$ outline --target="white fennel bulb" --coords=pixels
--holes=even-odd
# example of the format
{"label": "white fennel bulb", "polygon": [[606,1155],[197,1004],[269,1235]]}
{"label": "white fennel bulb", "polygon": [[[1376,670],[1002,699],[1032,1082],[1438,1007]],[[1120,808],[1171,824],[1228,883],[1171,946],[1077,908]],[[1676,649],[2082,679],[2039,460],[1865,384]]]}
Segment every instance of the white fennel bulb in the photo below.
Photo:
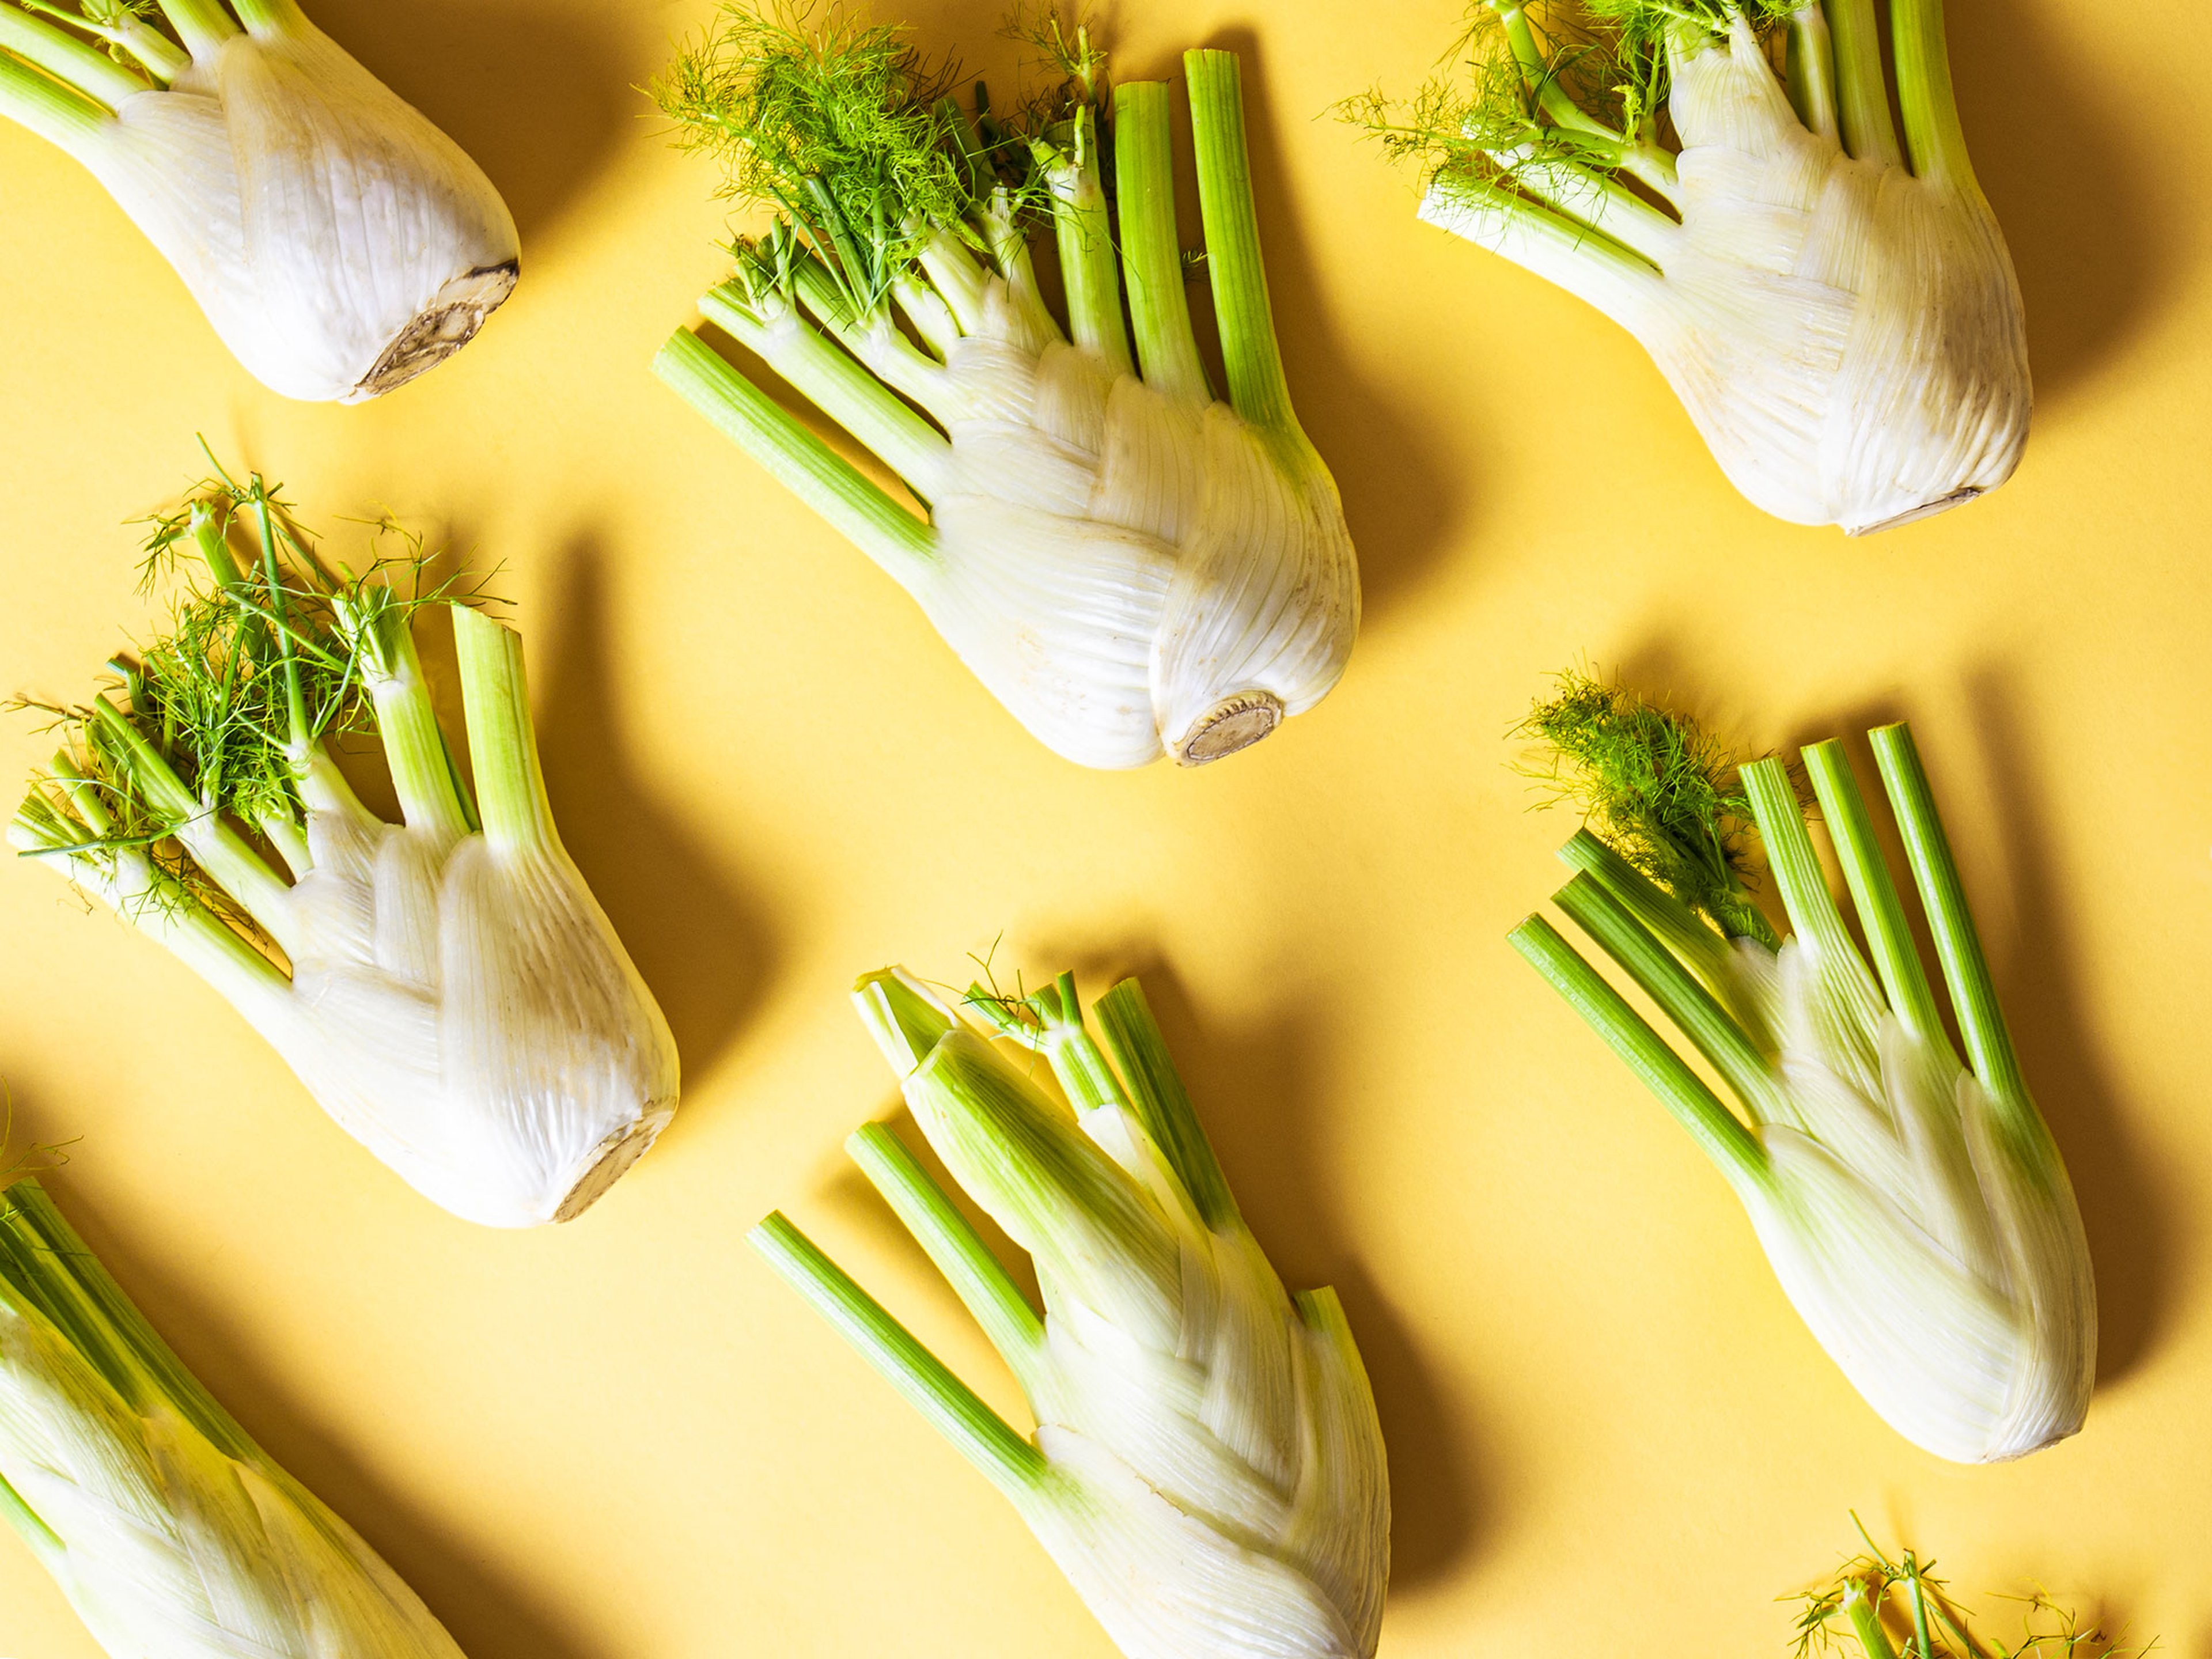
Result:
{"label": "white fennel bulb", "polygon": [[1368,1382],[1339,1302],[1329,1290],[1288,1294],[1242,1218],[1136,981],[1116,985],[1096,1006],[1103,1042],[1091,1034],[1071,975],[1026,1000],[973,990],[968,1002],[1000,1035],[1043,1054],[1061,1088],[1060,1101],[912,977],[895,969],[867,976],[854,992],[863,1018],[897,1073],[915,1120],[959,1186],[1032,1258],[1044,1307],[1041,1318],[952,1202],[889,1129],[872,1125],[847,1146],[973,1313],[1018,1381],[1037,1426],[1023,1439],[779,1213],[752,1236],[769,1261],[1006,1494],[1118,1647],[1133,1659],[1360,1659],[1375,1652],[1389,1569],[1389,1494],[1383,1444]]}
{"label": "white fennel bulb", "polygon": [[[678,1103],[678,1057],[665,1018],[558,837],[539,770],[519,636],[465,604],[451,605],[474,780],[470,791],[441,731],[410,629],[422,599],[402,599],[381,565],[356,579],[324,563],[258,476],[245,486],[214,485],[155,538],[197,550],[214,579],[179,608],[174,634],[122,667],[124,693],[64,714],[76,735],[15,818],[10,838],[179,955],[264,1035],[334,1119],[416,1189],[459,1217],[499,1227],[567,1220],[581,1212],[653,1142]],[[380,738],[404,817],[392,824],[365,808],[331,756],[331,739],[366,730]],[[258,546],[241,562],[233,534],[251,532]],[[246,836],[265,842],[283,873]]]}
{"label": "white fennel bulb", "polygon": [[0,1195],[0,1514],[55,1579],[101,1648],[114,1659],[459,1659],[461,1650],[416,1596],[355,1532],[266,1455],[184,1367],[57,1210],[36,1180],[23,1176]]}
{"label": "white fennel bulb", "polygon": [[173,265],[227,346],[253,376],[286,397],[356,403],[392,391],[459,349],[514,289],[518,268],[518,233],[504,202],[478,167],[443,132],[371,75],[286,0],[158,0],[158,7],[118,0],[0,0],[0,109],[82,161]]}
{"label": "white fennel bulb", "polygon": [[[1909,730],[1892,725],[1870,734],[1968,1054],[1954,1049],[1848,762],[1832,740],[1802,752],[1875,965],[1863,957],[1825,881],[1790,774],[1772,758],[1726,774],[1685,725],[1620,692],[1583,682],[1540,710],[1532,726],[1567,756],[1613,844],[1585,830],[1562,854],[1580,870],[1555,901],[1666,1013],[1737,1098],[1733,1111],[1540,916],[1515,930],[1514,942],[1691,1130],[1738,1193],[1784,1291],[1820,1342],[1875,1411],[1915,1444],[1958,1462],[1984,1462],[2024,1455],[2079,1430],[2094,1383],[2097,1306],[2086,1239],[2065,1167],[2021,1075],[1954,863]],[[1778,942],[1746,897],[1736,871],[1738,827],[1755,823],[1793,929]]]}
{"label": "white fennel bulb", "polygon": [[[1371,98],[1352,106],[1395,149],[1419,153],[1432,164],[1420,215],[1583,297],[1628,330],[1650,354],[1730,481],[1754,505],[1784,520],[1861,533],[1908,521],[1972,499],[2009,477],[2027,442],[2032,400],[2021,298],[2006,243],[1966,157],[1945,55],[1940,0],[1903,0],[1890,8],[1905,144],[1892,125],[1872,0],[1826,0],[1794,9],[1766,0],[1700,0],[1687,8],[1632,0],[1594,14],[1542,9],[1550,34],[1517,3],[1479,6],[1473,95],[1431,88],[1407,125]],[[1662,148],[1656,116],[1663,104],[1680,149]],[[1778,32],[1786,40],[1786,68],[1778,76],[1766,42]]]}
{"label": "white fennel bulb", "polygon": [[[927,522],[890,496],[687,330],[672,338],[656,366],[670,384],[897,579],[976,677],[1033,734],[1065,757],[1097,768],[1210,762],[1248,745],[1322,699],[1341,674],[1358,624],[1357,565],[1335,485],[1292,413],[1267,300],[1246,156],[1236,58],[1217,51],[1185,55],[1210,272],[1230,387],[1226,402],[1209,390],[1192,329],[1175,228],[1168,87],[1159,82],[1119,85],[1105,119],[1101,59],[1083,35],[1061,40],[1070,76],[1059,106],[1025,137],[974,124],[927,80],[899,31],[832,18],[814,35],[734,11],[719,37],[681,60],[659,90],[689,143],[724,155],[736,196],[780,213],[767,237],[739,244],[738,274],[701,302],[706,317],[764,361],[894,472],[927,509]],[[1044,301],[1028,244],[1050,226],[1068,301],[1066,328]]]}

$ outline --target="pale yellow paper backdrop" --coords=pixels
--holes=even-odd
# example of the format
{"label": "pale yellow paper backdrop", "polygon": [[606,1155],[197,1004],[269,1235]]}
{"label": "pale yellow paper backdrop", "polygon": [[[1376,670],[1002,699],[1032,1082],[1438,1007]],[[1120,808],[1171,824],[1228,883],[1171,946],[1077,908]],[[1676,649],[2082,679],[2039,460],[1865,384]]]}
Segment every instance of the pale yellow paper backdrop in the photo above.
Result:
{"label": "pale yellow paper backdrop", "polygon": [[[781,1204],[1009,1412],[1018,1401],[946,1293],[840,1158],[842,1134],[892,1104],[888,1075],[842,999],[853,975],[894,958],[945,977],[1004,930],[1003,965],[1145,970],[1247,1213],[1288,1280],[1340,1285],[1375,1379],[1398,1502],[1388,1654],[1778,1655],[1790,1618],[1772,1599],[1822,1571],[1850,1542],[1848,1513],[1939,1557],[1976,1603],[2039,1581],[2188,1656],[2212,1653],[2212,1133],[2211,585],[2204,572],[2211,325],[2198,7],[1955,0],[1952,39],[1969,137],[2019,262],[2040,400],[2025,466],[1994,498],[1866,543],[1766,520],[1729,490],[1644,357],[1599,316],[1413,218],[1411,186],[1320,112],[1373,79],[1411,86],[1453,31],[1453,3],[1118,5],[1116,70],[1158,75],[1191,43],[1243,49],[1267,257],[1298,409],[1340,483],[1366,574],[1367,629],[1340,691],[1260,749],[1202,773],[1085,774],[1027,738],[934,640],[909,602],[657,384],[647,362],[720,269],[708,168],[668,150],[634,87],[709,12],[706,0],[318,0],[317,18],[475,152],[515,206],[526,246],[519,294],[465,356],[389,400],[360,410],[283,403],[228,361],[170,273],[75,165],[14,129],[1,130],[0,690],[72,698],[152,613],[134,591],[132,517],[165,502],[194,470],[193,434],[283,480],[314,524],[388,507],[494,564],[528,639],[550,787],[566,837],[668,1011],[684,1053],[686,1102],[663,1144],[579,1224],[520,1236],[477,1231],[428,1206],[327,1123],[268,1050],[182,968],[31,867],[0,867],[0,1054],[22,1138],[80,1137],[58,1200],[209,1386],[414,1583],[474,1659],[1107,1656],[1107,1644],[1001,1502],[747,1251],[745,1228]],[[1587,657],[1764,746],[1911,715],[1936,775],[2029,1070],[2078,1182],[2103,1302],[2102,1382],[2083,1436],[2014,1467],[1954,1468],[1899,1442],[1853,1395],[1784,1305],[1729,1195],[1684,1136],[1502,941],[1563,874],[1502,735],[1549,670]],[[84,1659],[94,1650],[27,1553],[0,1538],[0,1654]],[[916,0],[921,40],[1002,67],[995,0]],[[20,776],[46,752],[22,718],[0,726],[0,778]]]}

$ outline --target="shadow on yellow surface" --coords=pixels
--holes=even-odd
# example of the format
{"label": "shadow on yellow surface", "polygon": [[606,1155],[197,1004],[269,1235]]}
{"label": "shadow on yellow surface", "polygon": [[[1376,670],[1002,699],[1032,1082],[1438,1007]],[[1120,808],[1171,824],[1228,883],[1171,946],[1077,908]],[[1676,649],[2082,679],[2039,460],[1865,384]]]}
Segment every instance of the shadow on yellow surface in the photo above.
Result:
{"label": "shadow on yellow surface", "polygon": [[623,33],[580,10],[526,3],[526,0],[307,0],[313,21],[382,80],[444,130],[480,165],[504,197],[526,242],[579,196],[649,106],[635,88],[656,66],[636,55]]}
{"label": "shadow on yellow surface", "polygon": [[2130,149],[2092,70],[2073,61],[2046,9],[1966,0],[1946,9],[1949,47],[1975,169],[1999,216],[2014,258],[2025,304],[2033,383],[2039,398],[2069,392],[2076,382],[2115,367],[2130,337],[2143,330],[2174,281],[2186,251],[2172,234],[2158,234],[2150,170],[2158,159]]}
{"label": "shadow on yellow surface", "polygon": [[2060,896],[2070,884],[2053,863],[2049,805],[2028,769],[2034,750],[2017,712],[2018,697],[2003,672],[1990,669],[1969,679],[1968,702],[1992,785],[2016,931],[2015,948],[1992,965],[2024,1073],[2066,1160],[2087,1230],[2098,1296],[2100,1386],[2127,1375],[2148,1358],[2170,1300],[2171,1229],[2141,1156],[2130,1142],[2127,1124],[2136,1114],[2117,1103],[2106,1078],[2109,1064],[2081,1018],[2082,988],[2070,965],[2081,960],[2077,924]]}
{"label": "shadow on yellow surface", "polygon": [[[761,1001],[775,965],[775,933],[766,916],[732,878],[728,860],[662,805],[628,757],[607,624],[606,556],[597,538],[586,532],[573,538],[556,565],[542,613],[558,621],[557,629],[532,630],[522,618],[536,689],[538,733],[546,781],[562,836],[663,1010],[678,1042],[687,1091],[697,1088]],[[743,719],[740,709],[716,709],[711,692],[701,691],[691,712]]]}

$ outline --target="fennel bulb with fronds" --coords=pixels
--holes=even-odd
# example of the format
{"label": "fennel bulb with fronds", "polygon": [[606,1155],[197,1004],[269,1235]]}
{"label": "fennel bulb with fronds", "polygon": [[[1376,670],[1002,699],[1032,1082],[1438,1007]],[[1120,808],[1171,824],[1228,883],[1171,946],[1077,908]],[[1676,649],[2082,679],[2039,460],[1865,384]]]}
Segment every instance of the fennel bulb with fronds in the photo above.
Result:
{"label": "fennel bulb with fronds", "polygon": [[514,289],[520,256],[516,227],[497,190],[453,141],[368,71],[285,0],[0,0],[0,112],[64,149],[90,170],[176,270],[228,348],[255,378],[286,397],[358,403],[395,389],[461,349]]}
{"label": "fennel bulb with fronds", "polygon": [[[120,690],[56,713],[70,739],[14,818],[9,839],[173,951],[255,1025],[334,1119],[416,1189],[459,1217],[498,1227],[568,1220],[592,1203],[656,1139],[678,1103],[678,1060],[667,1023],[558,836],[542,779],[519,635],[445,591],[402,596],[392,560],[356,576],[325,561],[258,474],[242,484],[218,477],[155,532],[155,558],[196,557],[206,572],[178,608],[171,635],[116,665]],[[473,791],[441,731],[412,633],[416,613],[433,605],[451,614],[464,698]],[[335,740],[371,732],[381,742],[403,822],[387,823],[364,805],[332,757]]]}
{"label": "fennel bulb with fronds", "polygon": [[36,1179],[20,1176],[0,1195],[0,1514],[55,1579],[100,1645],[114,1659],[460,1659],[460,1650],[412,1591],[353,1529],[274,1462],[193,1377],[58,1211]]}
{"label": "fennel bulb with fronds", "polygon": [[[1869,969],[1827,886],[1791,775],[1778,758],[1734,766],[1698,728],[1621,690],[1569,675],[1560,696],[1540,706],[1525,729],[1556,748],[1561,786],[1588,801],[1601,834],[1584,828],[1561,853],[1578,872],[1554,901],[1650,996],[1737,1097],[1733,1111],[1546,920],[1532,915],[1511,940],[1692,1132],[1742,1201],[1784,1290],[1820,1343],[1870,1405],[1906,1438],[1962,1463],[2017,1458],[2080,1430],[2094,1383],[2098,1315],[2087,1241],[2065,1165],[2024,1079],[1952,852],[1909,728],[1898,723],[1869,734],[1967,1054],[1954,1050],[1849,762],[1834,739],[1802,751],[1875,965]],[[1764,848],[1792,929],[1778,938],[1745,890],[1743,833],[1753,827]]]}
{"label": "fennel bulb with fronds", "polygon": [[1123,981],[1098,1000],[1094,1038],[1071,975],[1025,999],[974,988],[967,1002],[995,1034],[1044,1055],[1062,1099],[902,969],[885,969],[860,980],[854,997],[931,1146],[965,1192],[1032,1258],[1045,1310],[1041,1318],[973,1227],[896,1136],[880,1124],[857,1132],[847,1148],[937,1265],[1015,1374],[1037,1426],[1024,1439],[780,1213],[751,1236],[769,1261],[1010,1499],[1118,1647],[1133,1659],[1362,1659],[1375,1652],[1388,1570],[1389,1510],[1384,1446],[1364,1367],[1334,1291],[1287,1293],[1241,1216],[1137,982]]}
{"label": "fennel bulb with fronds", "polygon": [[[2027,439],[2032,400],[2021,298],[2007,246],[1969,161],[1950,78],[1940,0],[1899,0],[1887,9],[1905,140],[1893,124],[1873,0],[1486,0],[1470,14],[1468,82],[1434,83],[1404,112],[1378,96],[1352,100],[1346,112],[1427,170],[1422,218],[1511,259],[1595,306],[1630,331],[1653,357],[1731,483],[1759,508],[1790,521],[1867,532],[1944,510],[1998,486],[2015,470]],[[1661,142],[1662,109],[1679,147]]]}
{"label": "fennel bulb with fronds", "polygon": [[[1293,413],[1267,299],[1233,53],[1185,54],[1209,272],[1229,383],[1225,403],[1210,389],[1193,333],[1175,218],[1168,86],[1126,82],[1108,92],[1087,33],[1044,32],[1068,79],[1013,129],[960,110],[894,27],[865,26],[836,10],[811,29],[732,6],[717,35],[682,58],[656,90],[686,143],[721,158],[733,198],[776,215],[766,236],[738,243],[738,272],[701,309],[891,470],[928,510],[925,523],[686,330],[672,337],[655,365],[665,380],[898,580],[986,688],[1038,738],[1070,760],[1100,768],[1210,762],[1255,742],[1327,695],[1343,671],[1358,623],[1357,565],[1335,485]],[[1042,298],[1030,240],[1048,225],[1054,237],[1068,313],[1065,328]]]}

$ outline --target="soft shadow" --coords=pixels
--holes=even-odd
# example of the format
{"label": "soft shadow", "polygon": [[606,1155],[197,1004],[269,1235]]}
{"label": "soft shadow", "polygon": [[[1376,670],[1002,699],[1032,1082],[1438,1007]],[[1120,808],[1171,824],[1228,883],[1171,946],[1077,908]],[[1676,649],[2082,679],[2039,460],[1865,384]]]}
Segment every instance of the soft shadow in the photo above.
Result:
{"label": "soft shadow", "polygon": [[[1407,422],[1402,404],[1370,382],[1375,366],[1352,357],[1317,281],[1310,235],[1287,190],[1288,169],[1278,137],[1280,121],[1266,70],[1268,55],[1254,30],[1240,27],[1220,31],[1207,45],[1238,54],[1246,132],[1270,299],[1297,416],[1335,478],[1358,552],[1364,615],[1371,620],[1414,592],[1453,542],[1462,539],[1471,481],[1464,470],[1444,468],[1424,434]],[[1203,345],[1212,347],[1211,307],[1193,305]],[[1179,168],[1178,193],[1194,188]],[[1180,133],[1176,142],[1187,158],[1188,147]]]}
{"label": "soft shadow", "polygon": [[1040,971],[1071,964],[1091,995],[1123,977],[1139,978],[1249,1224],[1290,1290],[1334,1285],[1341,1299],[1370,1381],[1387,1445],[1392,1506],[1391,1593],[1400,1595],[1442,1578],[1472,1549],[1479,1534],[1476,1429],[1469,1411],[1443,1395],[1394,1301],[1376,1282],[1328,1200],[1335,1186],[1316,1161],[1316,1122],[1328,1107],[1313,1085],[1329,1032],[1329,1015],[1310,1003],[1286,1004],[1258,1024],[1234,1031],[1200,1021],[1176,974],[1147,948],[1036,959]]}
{"label": "soft shadow", "polygon": [[[78,1201],[66,1167],[41,1179],[59,1208],[190,1370],[271,1456],[356,1530],[435,1613],[470,1659],[615,1659],[529,1603],[522,1589],[484,1561],[465,1538],[442,1522],[416,1510],[357,1464],[323,1428],[323,1419],[278,1386],[234,1331],[210,1315],[162,1268],[161,1253],[112,1231],[105,1218]],[[31,1144],[46,1121],[17,1104],[15,1145]]]}
{"label": "soft shadow", "polygon": [[2108,1063],[2081,1021],[2074,939],[2081,930],[2053,867],[2046,798],[2027,768],[2034,750],[2018,726],[2017,702],[2001,671],[1990,670],[1968,682],[1969,705],[1980,734],[2006,853],[2005,864],[2016,933],[2009,963],[1993,963],[2021,1063],[2063,1156],[2076,1193],[2095,1273],[2099,1324],[2098,1383],[2105,1386],[2125,1376],[2146,1358],[2171,1298],[2172,1225],[2106,1075]]}
{"label": "soft shadow", "polygon": [[2025,305],[2033,377],[2040,397],[2064,392],[2100,368],[2111,368],[2175,285],[2193,252],[2175,215],[2162,210],[2180,186],[2157,177],[2161,160],[2179,151],[2130,145],[2128,112],[2104,94],[2093,68],[2073,61],[2055,26],[2053,0],[2021,6],[2002,0],[1961,0],[1945,9],[1949,53],[1976,173],[1994,207],[2014,257]]}
{"label": "soft shadow", "polygon": [[634,88],[653,67],[633,56],[636,30],[617,31],[573,10],[499,0],[308,0],[313,21],[380,79],[428,117],[473,158],[501,191],[526,242],[580,196],[649,106]]}
{"label": "soft shadow", "polygon": [[543,610],[559,619],[557,628],[533,638],[531,664],[538,684],[538,736],[544,770],[562,837],[665,1014],[678,1044],[686,1085],[695,1090],[760,1003],[775,962],[775,930],[723,854],[674,815],[635,769],[623,729],[608,635],[606,559],[596,539],[586,533],[568,547]]}

